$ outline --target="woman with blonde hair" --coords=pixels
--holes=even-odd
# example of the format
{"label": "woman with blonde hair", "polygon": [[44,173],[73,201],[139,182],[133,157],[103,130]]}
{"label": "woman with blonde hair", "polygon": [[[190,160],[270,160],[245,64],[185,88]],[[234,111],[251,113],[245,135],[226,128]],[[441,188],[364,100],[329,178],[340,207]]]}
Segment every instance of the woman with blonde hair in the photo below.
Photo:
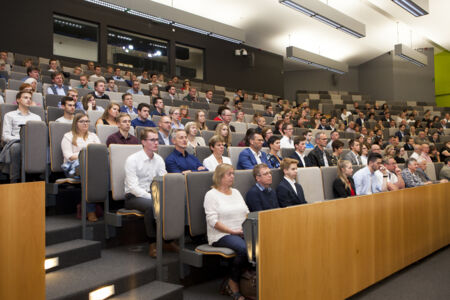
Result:
{"label": "woman with blonde hair", "polygon": [[[64,159],[64,162],[61,167],[67,177],[72,178],[79,179],[78,171],[79,163],[78,157],[82,149],[86,148],[88,144],[100,144],[100,141],[98,137],[95,133],[89,132],[90,121],[87,115],[83,113],[77,113],[73,119],[71,131],[67,132],[63,137],[61,143],[61,147]],[[91,203],[87,203],[87,216],[89,221],[94,222],[98,220],[95,214],[95,204]]]}
{"label": "woman with blonde hair", "polygon": [[338,166],[337,171],[338,175],[336,179],[334,180],[333,185],[333,192],[335,198],[343,198],[357,195],[356,194],[355,185],[352,177],[353,173],[353,170],[351,162],[347,160],[338,160]]}
{"label": "woman with blonde hair", "polygon": [[104,112],[101,118],[97,120],[96,125],[103,124],[105,125],[118,126],[118,122],[117,118],[120,112],[120,105],[117,103],[113,103],[113,102],[109,104],[107,108]]}
{"label": "woman with blonde hair", "polygon": [[221,124],[218,124],[215,131],[215,135],[217,135],[222,138],[223,142],[225,143],[225,147],[227,148],[231,146],[232,139],[231,135],[231,131],[229,127],[225,124],[223,123],[219,123]]}
{"label": "woman with blonde hair", "polygon": [[197,128],[200,132],[203,130],[209,130],[206,124],[206,115],[204,111],[202,110],[198,110],[196,113],[195,117],[195,121],[197,126]]}
{"label": "woman with blonde hair", "polygon": [[104,108],[100,106],[96,106],[96,100],[93,94],[87,94],[82,98],[82,102],[83,108],[85,112],[92,111],[94,110],[103,112],[104,110]]}
{"label": "woman with blonde hair", "polygon": [[223,163],[217,166],[213,175],[213,185],[211,190],[206,193],[204,202],[204,206],[206,218],[208,243],[214,247],[224,247],[232,249],[236,253],[231,266],[230,278],[225,289],[235,300],[246,300],[240,293],[239,286],[240,277],[243,271],[248,264],[247,251],[245,240],[243,238],[243,232],[242,225],[246,218],[249,210],[240,192],[232,187],[234,182],[234,170],[232,165]]}
{"label": "woman with blonde hair", "polygon": [[178,108],[180,108],[180,114],[179,118],[180,120],[184,118],[189,119],[190,119],[189,114],[189,109],[187,105],[182,105]]}
{"label": "woman with blonde hair", "polygon": [[184,129],[184,125],[181,122],[179,118],[180,114],[180,109],[177,107],[172,107],[169,112],[169,115],[171,119],[171,128],[174,129]]}
{"label": "woman with blonde hair", "polygon": [[185,129],[187,136],[187,145],[188,147],[192,147],[194,149],[198,146],[205,146],[205,142],[203,138],[204,137],[197,136],[198,130],[197,131],[197,126],[195,122],[189,122],[185,125]]}

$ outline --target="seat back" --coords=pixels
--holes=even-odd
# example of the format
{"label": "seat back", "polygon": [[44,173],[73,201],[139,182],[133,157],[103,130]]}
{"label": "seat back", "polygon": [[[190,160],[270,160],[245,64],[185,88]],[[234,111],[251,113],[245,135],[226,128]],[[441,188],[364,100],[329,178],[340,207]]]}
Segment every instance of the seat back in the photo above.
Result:
{"label": "seat back", "polygon": [[108,150],[105,144],[88,144],[86,148],[81,151],[79,156],[81,185],[82,191],[82,199],[87,202],[93,203],[98,202],[104,202],[108,197],[109,189],[108,174],[109,170],[108,161]]}
{"label": "seat back", "polygon": [[253,170],[235,170],[234,188],[236,188],[244,198],[248,191],[255,183],[255,180],[253,176]]}
{"label": "seat back", "polygon": [[139,151],[142,150],[142,145],[131,145],[111,144],[109,147],[109,157],[110,179],[110,186],[112,193],[112,200],[124,200],[125,198],[124,184],[125,176],[125,170],[124,168],[126,160],[130,155]]}
{"label": "seat back", "polygon": [[335,166],[331,167],[323,167],[320,169],[322,174],[322,182],[323,186],[324,200],[329,200],[334,199],[333,186],[334,180],[336,179],[337,175],[337,168],[338,167]]}
{"label": "seat back", "polygon": [[444,165],[444,162],[440,162],[438,163],[434,163],[436,173],[436,177],[438,180],[443,178],[440,178],[440,172]]}
{"label": "seat back", "polygon": [[197,146],[195,149],[195,155],[199,160],[202,164],[204,159],[211,155],[212,152],[211,151],[209,147],[210,146]]}
{"label": "seat back", "polygon": [[[133,106],[137,107],[140,103],[145,103],[150,105],[151,104],[150,97],[146,95],[137,95],[137,94],[132,96],[133,98]],[[116,102],[115,100],[114,102]]]}
{"label": "seat back", "polygon": [[281,148],[281,154],[282,158],[290,157],[290,156],[294,154],[295,150],[294,148]]}
{"label": "seat back", "polygon": [[189,228],[191,236],[202,235],[206,233],[206,219],[203,205],[204,201],[205,195],[211,188],[212,184],[213,184],[212,179],[213,172],[191,172],[186,174],[186,203],[188,211],[188,220]]}
{"label": "seat back", "polygon": [[63,116],[64,114],[64,110],[60,108],[51,106],[48,106],[47,109],[47,122],[55,121],[57,119]]}
{"label": "seat back", "polygon": [[215,135],[213,134],[216,132],[209,130],[203,130],[201,133],[202,136],[205,141],[206,144],[208,144],[211,137]]}
{"label": "seat back", "polygon": [[105,109],[106,110],[111,101],[113,102],[117,102],[119,105],[120,107],[120,103],[119,102],[106,99],[96,99],[96,106],[99,106]]}
{"label": "seat back", "polygon": [[305,199],[308,203],[312,203],[324,200],[322,177],[320,170],[320,168],[316,167],[310,167],[306,168],[299,168],[297,175],[297,181],[302,187],[305,195]]}
{"label": "seat back", "polygon": [[99,118],[100,119],[102,117],[103,113],[102,111],[95,110],[91,110],[86,112],[92,125],[96,125],[95,124]]}
{"label": "seat back", "polygon": [[174,151],[175,147],[176,146],[170,145],[159,145],[158,148],[158,153],[164,160]]}
{"label": "seat back", "polygon": [[45,97],[45,103],[46,107],[52,106],[53,107],[59,107],[58,104],[64,96],[59,95],[47,94]]}
{"label": "seat back", "polygon": [[[18,105],[16,104],[0,104],[0,132],[2,132],[3,121],[4,119],[4,115],[9,112],[17,110]],[[37,115],[41,118],[41,120],[45,121],[45,113],[42,107],[35,106],[31,106],[29,111]]]}
{"label": "seat back", "polygon": [[22,157],[22,164],[25,173],[44,173],[46,169],[47,165],[47,156],[48,134],[48,130],[45,121],[28,121],[23,128],[21,133]]}
{"label": "seat back", "polygon": [[[178,173],[173,173],[171,174],[167,174],[162,177],[155,177],[152,183],[151,188],[152,197],[155,205],[155,215],[157,219],[159,215],[162,225],[163,239],[168,240],[177,239],[184,235],[185,215],[185,201],[186,197],[185,176]],[[172,187],[181,187],[177,189]]]}
{"label": "seat back", "polygon": [[234,169],[236,169],[239,158],[240,153],[245,149],[247,148],[245,147],[229,147],[228,149],[230,158]]}
{"label": "seat back", "polygon": [[[5,92],[5,103],[10,104],[16,104],[16,96],[18,92],[17,90],[6,89]],[[33,92],[32,99],[38,106],[43,106],[43,97],[41,93],[36,93],[38,92],[34,93]]]}
{"label": "seat back", "polygon": [[278,168],[279,169],[271,169],[272,177],[272,184],[271,188],[275,190],[283,178],[284,176],[284,174],[282,170]]}
{"label": "seat back", "polygon": [[110,98],[110,100],[114,102],[119,102],[119,104],[122,100],[121,98],[123,93],[115,92],[113,92],[105,91],[105,95],[106,93]]}
{"label": "seat back", "polygon": [[436,181],[438,177],[437,175],[436,177],[436,172],[434,163],[427,163],[427,166],[425,172],[429,178],[433,181]]}
{"label": "seat back", "polygon": [[102,144],[106,144],[106,141],[108,137],[112,134],[116,133],[119,129],[117,126],[106,125],[102,124],[98,124],[96,127],[97,136],[98,136]]}
{"label": "seat back", "polygon": [[231,122],[230,124],[235,127],[236,131],[236,133],[244,133],[244,135],[247,129],[247,124],[242,122]]}
{"label": "seat back", "polygon": [[231,134],[232,136],[232,146],[236,146],[244,139],[245,135],[245,133],[232,132]]}
{"label": "seat back", "polygon": [[61,142],[63,137],[65,133],[71,131],[72,124],[52,122],[49,122],[49,130],[50,158],[51,172],[62,172],[61,164],[63,163],[63,155],[61,147]]}

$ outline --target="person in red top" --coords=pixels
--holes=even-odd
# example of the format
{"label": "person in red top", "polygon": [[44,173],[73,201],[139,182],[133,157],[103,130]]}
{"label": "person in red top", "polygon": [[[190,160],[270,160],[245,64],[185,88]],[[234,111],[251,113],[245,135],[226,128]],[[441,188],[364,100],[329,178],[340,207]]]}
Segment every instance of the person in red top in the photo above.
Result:
{"label": "person in red top", "polygon": [[353,171],[352,165],[350,161],[346,160],[339,160],[338,165],[338,175],[333,184],[333,192],[335,198],[343,198],[352,196],[356,195],[354,182],[352,177]]}
{"label": "person in red top", "polygon": [[218,110],[218,115],[215,119],[214,117],[214,121],[220,121],[224,123],[230,128],[231,132],[235,132],[235,127],[232,125],[230,123],[232,119],[232,115],[231,111],[228,107],[224,106],[220,106]]}

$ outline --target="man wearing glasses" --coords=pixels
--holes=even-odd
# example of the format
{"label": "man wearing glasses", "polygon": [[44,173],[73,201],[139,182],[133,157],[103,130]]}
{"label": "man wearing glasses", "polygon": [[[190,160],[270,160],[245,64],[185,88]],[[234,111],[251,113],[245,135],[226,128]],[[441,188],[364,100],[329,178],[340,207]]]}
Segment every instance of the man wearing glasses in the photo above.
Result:
{"label": "man wearing glasses", "polygon": [[173,145],[173,143],[171,139],[170,140],[171,121],[169,117],[167,116],[162,116],[160,119],[158,124],[159,128],[158,136],[159,138],[159,144],[164,145]]}
{"label": "man wearing glasses", "polygon": [[256,183],[246,194],[245,200],[250,212],[271,209],[279,207],[277,196],[275,191],[271,188],[272,182],[272,175],[270,169],[267,165],[262,163],[255,166],[253,170],[253,175],[255,179]]}
{"label": "man wearing glasses", "polygon": [[[218,112],[218,116],[215,118],[213,119],[216,121],[220,121],[227,125],[230,129],[231,132],[236,132],[235,127],[232,125],[230,123],[232,119],[232,115],[231,111],[228,107],[224,106],[223,106],[219,108]],[[218,125],[217,123],[216,126]]]}
{"label": "man wearing glasses", "polygon": [[294,147],[293,134],[293,125],[289,123],[284,123],[282,127],[283,134],[284,134],[280,141],[280,147],[283,148],[296,148]]}
{"label": "man wearing glasses", "polygon": [[325,133],[321,131],[319,131],[315,136],[316,144],[315,148],[309,153],[308,158],[312,166],[316,166],[320,167],[324,166],[328,167],[331,163],[331,156],[327,151],[326,153],[325,148],[327,144],[327,137]]}
{"label": "man wearing glasses", "polygon": [[[144,213],[144,220],[146,231],[150,244],[149,251],[149,255],[154,258],[156,254],[155,223],[153,209],[153,200],[150,191],[150,186],[155,176],[162,176],[167,174],[163,158],[156,153],[158,149],[158,134],[155,128],[146,128],[141,131],[140,138],[143,149],[131,155],[126,159],[125,166],[125,207],[128,209],[136,209]],[[177,246],[172,243],[165,243],[163,247],[167,250],[176,250]]]}

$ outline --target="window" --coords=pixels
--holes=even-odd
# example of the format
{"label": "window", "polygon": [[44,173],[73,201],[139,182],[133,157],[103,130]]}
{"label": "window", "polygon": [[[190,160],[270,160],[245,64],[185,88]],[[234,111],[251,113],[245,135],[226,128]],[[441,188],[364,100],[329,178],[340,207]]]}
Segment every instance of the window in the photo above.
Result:
{"label": "window", "polygon": [[98,25],[91,23],[57,15],[53,15],[53,54],[55,55],[80,59],[87,60],[98,61]]}
{"label": "window", "polygon": [[204,70],[204,61],[203,50],[201,49],[183,45],[181,44],[176,44],[176,75],[181,77],[192,78],[203,80],[204,76],[203,74]]}
{"label": "window", "polygon": [[108,31],[108,37],[107,60],[108,64],[115,64],[135,68],[139,68],[151,71],[162,72],[169,73],[168,62],[168,44],[166,41],[145,36],[127,32],[120,30],[109,28]]}

